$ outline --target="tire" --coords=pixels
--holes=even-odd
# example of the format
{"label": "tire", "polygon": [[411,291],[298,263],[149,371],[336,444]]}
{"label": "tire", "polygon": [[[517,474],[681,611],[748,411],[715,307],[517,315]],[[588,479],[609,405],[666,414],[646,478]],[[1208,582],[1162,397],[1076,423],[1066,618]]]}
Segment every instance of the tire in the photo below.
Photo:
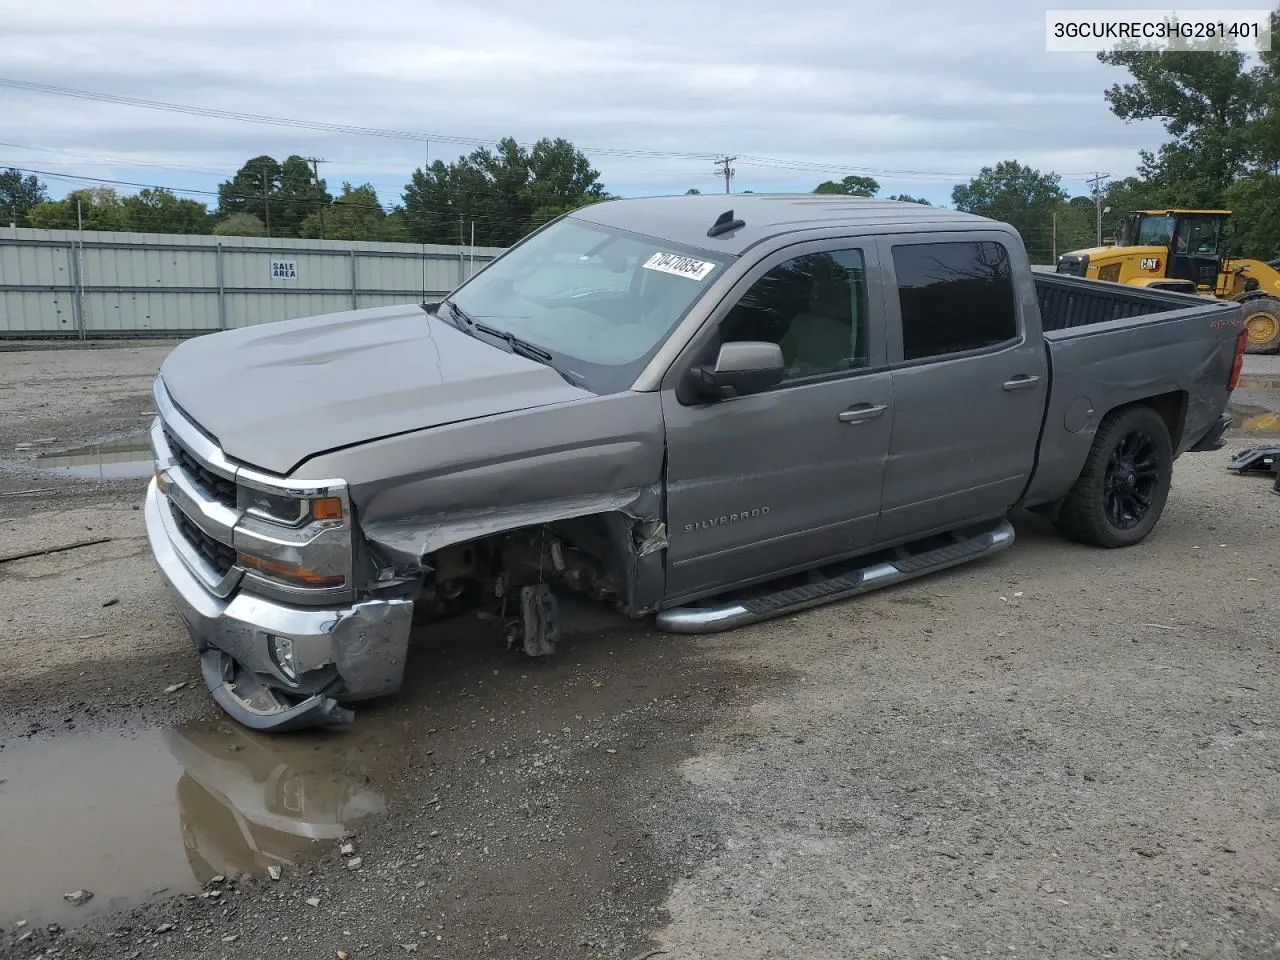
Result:
{"label": "tire", "polygon": [[1169,430],[1163,418],[1150,407],[1138,405],[1113,411],[1104,418],[1098,429],[1083,470],[1064,500],[1056,522],[1059,532],[1069,539],[1099,547],[1116,548],[1131,546],[1145,539],[1161,516],[1171,487],[1173,455]]}
{"label": "tire", "polygon": [[1272,297],[1264,296],[1246,299],[1241,302],[1245,310],[1245,321],[1247,332],[1247,340],[1246,353],[1268,355],[1280,352],[1280,301]]}

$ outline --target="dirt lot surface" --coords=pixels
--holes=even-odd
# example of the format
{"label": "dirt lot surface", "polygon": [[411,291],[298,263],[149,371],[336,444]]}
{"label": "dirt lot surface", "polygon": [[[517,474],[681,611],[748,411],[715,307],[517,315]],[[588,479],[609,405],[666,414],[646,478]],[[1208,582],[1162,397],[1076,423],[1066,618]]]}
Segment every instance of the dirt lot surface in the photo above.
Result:
{"label": "dirt lot surface", "polygon": [[[915,957],[1280,957],[1280,502],[1269,479],[1228,475],[1228,457],[1268,433],[1234,433],[1225,450],[1180,459],[1166,515],[1146,544],[1120,552],[1069,545],[1035,518],[1017,518],[1018,543],[998,557],[845,603],[710,638],[671,637],[590,609],[570,611],[571,635],[552,663],[523,662],[485,625],[468,621],[417,636],[404,695],[360,710],[354,727],[320,734],[259,738],[223,720],[200,683],[195,656],[153,570],[138,509],[147,470],[130,441],[150,419],[150,381],[168,346],[132,344],[101,349],[0,351],[0,557],[87,540],[107,541],[0,565],[0,957],[618,958]],[[1249,358],[1248,416],[1280,410],[1273,358]],[[93,896],[78,906],[63,896],[83,889]]]}

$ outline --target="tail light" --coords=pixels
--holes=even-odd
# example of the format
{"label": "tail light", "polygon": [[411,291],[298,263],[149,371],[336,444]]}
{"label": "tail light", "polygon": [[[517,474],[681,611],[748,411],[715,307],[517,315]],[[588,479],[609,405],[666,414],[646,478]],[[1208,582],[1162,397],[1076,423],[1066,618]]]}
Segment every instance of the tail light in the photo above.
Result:
{"label": "tail light", "polygon": [[1248,333],[1247,328],[1243,328],[1236,339],[1235,352],[1229,383],[1229,390],[1233,392],[1236,388],[1241,375],[1248,339]]}

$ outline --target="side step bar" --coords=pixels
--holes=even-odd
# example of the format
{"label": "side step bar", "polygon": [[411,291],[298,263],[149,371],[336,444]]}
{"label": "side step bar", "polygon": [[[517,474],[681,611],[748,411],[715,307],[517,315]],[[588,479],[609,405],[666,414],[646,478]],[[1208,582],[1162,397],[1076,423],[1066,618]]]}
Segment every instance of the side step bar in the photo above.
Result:
{"label": "side step bar", "polygon": [[1012,545],[1015,534],[1011,524],[1006,519],[989,530],[924,552],[874,563],[831,578],[708,607],[686,606],[660,611],[656,619],[657,629],[667,632],[693,634],[720,632],[854,596],[903,582],[999,552]]}

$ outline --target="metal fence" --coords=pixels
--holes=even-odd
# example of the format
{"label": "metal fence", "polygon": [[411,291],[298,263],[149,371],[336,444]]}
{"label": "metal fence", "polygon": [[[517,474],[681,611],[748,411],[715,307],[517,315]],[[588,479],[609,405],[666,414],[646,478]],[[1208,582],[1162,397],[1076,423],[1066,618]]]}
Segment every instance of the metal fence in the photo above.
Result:
{"label": "metal fence", "polygon": [[502,248],[359,242],[0,228],[0,338],[182,337],[273,321],[366,307],[415,302],[446,294],[500,252]]}

